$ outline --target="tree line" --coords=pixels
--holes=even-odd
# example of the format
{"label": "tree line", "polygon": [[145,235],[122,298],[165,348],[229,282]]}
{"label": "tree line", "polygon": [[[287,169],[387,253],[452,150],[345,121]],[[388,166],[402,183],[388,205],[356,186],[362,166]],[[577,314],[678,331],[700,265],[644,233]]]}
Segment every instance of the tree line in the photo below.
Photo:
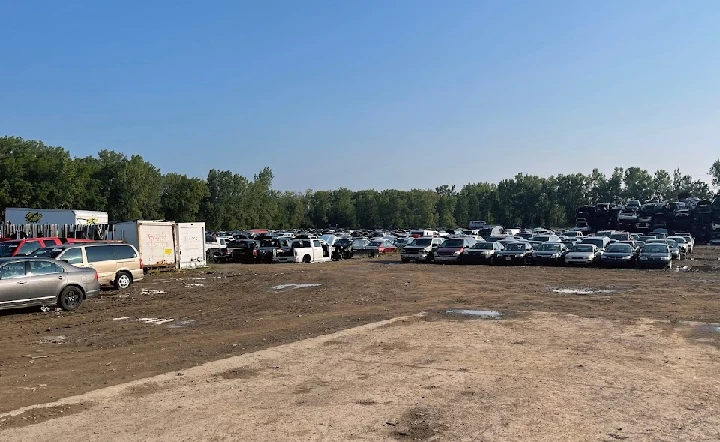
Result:
{"label": "tree line", "polygon": [[[542,177],[520,173],[497,183],[480,182],[468,184],[459,189],[445,184],[433,189],[351,191],[345,188],[329,191],[281,192],[272,188],[273,172],[267,167],[250,179],[228,170],[210,170],[205,180],[176,173],[164,173],[140,156],[102,150],[95,156],[75,158],[63,147],[46,146],[42,142],[7,136],[0,138],[0,209],[15,207],[98,210],[108,212],[110,220],[165,219],[181,222],[206,221],[208,230],[226,230],[256,228],[323,228],[331,226],[354,228],[465,227],[471,219],[511,226],[567,226],[573,224],[577,206],[599,202],[620,202],[627,199],[648,200],[654,198],[669,200],[684,196],[711,198],[713,194],[707,183],[675,170],[671,173],[660,169],[653,174],[638,167],[616,168],[609,177],[595,169],[590,175],[574,174]],[[720,160],[713,163],[709,171],[713,186],[720,187]]]}

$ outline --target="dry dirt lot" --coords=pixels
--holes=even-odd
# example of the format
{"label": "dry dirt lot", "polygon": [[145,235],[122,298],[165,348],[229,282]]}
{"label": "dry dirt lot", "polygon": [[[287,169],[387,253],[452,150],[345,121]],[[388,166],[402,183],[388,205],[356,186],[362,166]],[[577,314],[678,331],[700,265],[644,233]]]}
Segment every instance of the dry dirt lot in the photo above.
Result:
{"label": "dry dirt lot", "polygon": [[[719,248],[698,248],[693,260],[679,263],[689,268],[670,271],[654,271],[520,267],[400,265],[397,258],[305,265],[224,265],[205,271],[152,275],[126,292],[108,292],[72,313],[32,310],[0,312],[0,414],[0,440],[63,440],[71,435],[98,440],[375,440],[379,439],[422,440],[718,440],[720,331],[720,277]],[[483,308],[504,312],[500,320],[471,319],[445,313],[449,308]],[[427,315],[382,326],[354,327],[423,312]],[[308,287],[272,288],[284,284],[321,284]],[[578,289],[600,292],[587,294],[565,293]],[[21,408],[61,400],[49,407]]]}

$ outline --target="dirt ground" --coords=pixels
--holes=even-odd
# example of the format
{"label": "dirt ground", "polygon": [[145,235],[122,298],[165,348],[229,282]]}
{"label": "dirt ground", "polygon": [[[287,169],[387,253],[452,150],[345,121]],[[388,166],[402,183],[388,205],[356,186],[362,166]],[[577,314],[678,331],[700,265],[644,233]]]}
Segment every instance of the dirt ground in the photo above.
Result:
{"label": "dirt ground", "polygon": [[[720,248],[698,247],[693,259],[677,263],[685,268],[657,271],[523,267],[454,266],[399,264],[397,257],[305,265],[219,265],[208,270],[152,275],[125,292],[108,292],[71,313],[30,309],[0,312],[0,414],[0,436],[0,440],[64,440],[49,428],[88,428],[87,438],[141,440],[306,440],[378,439],[499,440],[516,439],[559,440],[621,440],[627,437],[649,440],[718,440],[718,365],[720,338],[720,286]],[[142,419],[109,423],[94,438],[87,416],[100,419],[145,407],[164,413],[163,419],[178,424],[164,428]],[[208,403],[233,403],[204,434],[191,431],[181,410],[208,415]],[[452,308],[497,309],[505,314],[501,320],[464,320],[444,312]],[[428,315],[392,326],[357,330],[352,327],[424,312]],[[21,408],[93,392],[43,408]],[[273,288],[285,284],[320,284],[316,286]],[[231,420],[242,423],[243,430],[229,427]],[[221,365],[191,368],[212,360]],[[336,338],[321,337],[335,332],[349,333]],[[236,396],[246,382],[247,394]],[[145,378],[163,374],[149,384]],[[107,399],[121,394],[123,401]]]}

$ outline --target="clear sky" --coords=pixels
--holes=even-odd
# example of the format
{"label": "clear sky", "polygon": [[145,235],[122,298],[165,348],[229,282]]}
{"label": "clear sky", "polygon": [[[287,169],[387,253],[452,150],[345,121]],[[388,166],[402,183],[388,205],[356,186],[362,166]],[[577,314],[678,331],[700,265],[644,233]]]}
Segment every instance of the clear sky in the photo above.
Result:
{"label": "clear sky", "polygon": [[91,155],[104,148],[141,155],[164,171],[205,177],[209,168],[228,169],[250,177],[267,165],[274,171],[277,190],[352,188],[431,188],[438,185],[501,180],[519,172],[543,175],[591,171],[594,166],[609,174],[614,166],[639,166],[650,170],[678,168],[702,180],[713,161],[720,157],[720,1],[581,1],[427,1],[423,0],[299,1],[26,1],[0,0],[0,135],[14,135],[68,148],[74,156]]}

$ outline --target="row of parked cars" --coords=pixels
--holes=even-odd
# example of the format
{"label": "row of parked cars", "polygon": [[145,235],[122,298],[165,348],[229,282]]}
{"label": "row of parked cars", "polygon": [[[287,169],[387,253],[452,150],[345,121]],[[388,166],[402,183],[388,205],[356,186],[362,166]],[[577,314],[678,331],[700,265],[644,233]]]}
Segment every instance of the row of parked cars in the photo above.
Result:
{"label": "row of parked cars", "polygon": [[128,288],[135,281],[143,279],[144,275],[143,264],[137,249],[133,245],[116,242],[106,242],[83,240],[69,240],[57,238],[34,238],[0,242],[0,310],[38,305],[56,305],[65,310],[73,310],[79,307],[84,300],[97,296],[100,292],[101,286],[110,287],[120,290]]}
{"label": "row of parked cars", "polygon": [[401,261],[405,263],[410,262],[431,262],[441,264],[455,263],[460,264],[515,264],[596,266],[611,267],[671,268],[675,260],[683,259],[693,251],[694,239],[690,234],[684,233],[669,236],[664,232],[656,232],[651,235],[641,235],[612,231],[600,232],[591,236],[583,236],[580,232],[573,231],[561,236],[548,232],[500,236],[492,236],[486,239],[469,236],[455,236],[448,239],[434,236],[417,238],[401,249]]}

